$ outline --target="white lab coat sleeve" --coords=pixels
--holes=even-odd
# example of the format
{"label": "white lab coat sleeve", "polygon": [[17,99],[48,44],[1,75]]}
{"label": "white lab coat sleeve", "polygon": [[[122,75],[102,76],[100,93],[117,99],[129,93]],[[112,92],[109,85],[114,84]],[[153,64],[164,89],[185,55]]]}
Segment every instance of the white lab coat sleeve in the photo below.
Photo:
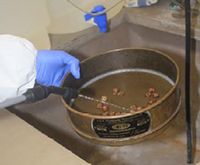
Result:
{"label": "white lab coat sleeve", "polygon": [[36,74],[36,70],[35,63],[37,51],[31,42],[23,38],[11,35],[3,34],[4,35],[0,35],[0,102],[2,102],[6,100],[7,99],[15,97],[21,95],[25,92],[26,92],[28,88],[32,88],[34,86],[35,82]]}

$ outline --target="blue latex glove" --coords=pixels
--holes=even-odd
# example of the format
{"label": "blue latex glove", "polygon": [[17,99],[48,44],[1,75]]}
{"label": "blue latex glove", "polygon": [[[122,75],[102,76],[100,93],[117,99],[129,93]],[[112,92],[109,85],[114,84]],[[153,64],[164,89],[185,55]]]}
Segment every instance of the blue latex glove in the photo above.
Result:
{"label": "blue latex glove", "polygon": [[[96,15],[94,16],[88,13],[88,14],[85,15],[85,21],[87,21],[93,18],[94,23],[98,26],[100,32],[107,32],[108,28],[107,23],[108,25],[107,20],[107,14],[105,13],[98,15]],[[103,5],[99,5],[95,6],[92,10],[91,13],[95,13],[102,12],[106,9],[105,8]]]}
{"label": "blue latex glove", "polygon": [[65,76],[67,72],[71,72],[73,76],[77,79],[81,78],[80,77],[80,73],[79,60],[69,54],[64,51],[56,50],[40,50],[37,52],[36,63],[36,80],[39,84],[47,86],[57,86],[57,87],[61,85],[62,81]]}

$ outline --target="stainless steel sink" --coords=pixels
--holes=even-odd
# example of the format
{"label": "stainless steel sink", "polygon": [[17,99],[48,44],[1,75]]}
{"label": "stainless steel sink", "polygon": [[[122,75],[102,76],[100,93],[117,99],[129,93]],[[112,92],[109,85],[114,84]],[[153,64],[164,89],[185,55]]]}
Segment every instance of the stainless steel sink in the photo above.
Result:
{"label": "stainless steel sink", "polygon": [[[184,105],[182,103],[181,111],[170,126],[161,134],[158,136],[137,144],[119,147],[111,147],[93,144],[81,138],[75,133],[70,124],[70,120],[66,111],[59,97],[57,96],[50,96],[49,98],[34,104],[20,105],[9,109],[10,110],[45,134],[52,138],[85,160],[95,165],[152,165],[160,164],[165,165],[186,165],[185,127],[184,110]],[[129,23],[123,23],[113,29],[108,33],[99,35],[76,47],[69,50],[68,47],[59,47],[75,55],[79,58],[82,59],[93,56],[105,51],[119,48],[138,47],[156,49],[164,52],[174,59],[181,69],[181,79],[180,86],[183,90],[184,66],[184,37],[169,33]],[[199,80],[198,66],[200,63],[198,58],[195,63],[193,59],[191,79],[192,83],[191,90],[192,88],[192,103],[193,125],[195,135],[194,138],[196,143],[196,137],[200,137],[200,121],[197,121],[199,112]],[[198,41],[192,40],[195,45],[193,48],[193,57],[197,56],[200,51],[200,45]],[[200,158],[198,151],[196,151],[196,159]],[[58,48],[53,43],[52,48]],[[182,98],[184,104],[184,98],[183,99]],[[77,40],[72,41],[76,42]]]}

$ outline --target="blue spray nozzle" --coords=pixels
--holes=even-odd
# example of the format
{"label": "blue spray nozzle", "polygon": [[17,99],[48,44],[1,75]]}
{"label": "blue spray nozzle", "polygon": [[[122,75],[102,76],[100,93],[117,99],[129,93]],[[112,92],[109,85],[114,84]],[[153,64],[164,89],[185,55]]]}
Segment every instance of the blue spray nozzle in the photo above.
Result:
{"label": "blue spray nozzle", "polygon": [[[85,21],[90,21],[88,20],[93,19],[93,21],[98,27],[100,32],[107,32],[108,27],[106,26],[108,25],[107,20],[107,14],[103,12],[105,9],[106,8],[102,5],[98,5],[96,6],[92,9],[91,13],[89,13],[85,14]],[[90,14],[92,13],[97,13],[94,15]],[[99,16],[98,14],[99,12]]]}
{"label": "blue spray nozzle", "polygon": [[94,7],[91,12],[94,13],[101,12],[106,9],[105,8],[103,5],[102,5],[98,5]]}

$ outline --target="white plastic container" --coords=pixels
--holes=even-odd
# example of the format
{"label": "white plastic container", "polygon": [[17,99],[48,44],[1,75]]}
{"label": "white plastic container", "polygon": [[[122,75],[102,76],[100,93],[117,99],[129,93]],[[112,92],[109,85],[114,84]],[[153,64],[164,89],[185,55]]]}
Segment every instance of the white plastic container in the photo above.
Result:
{"label": "white plastic container", "polygon": [[158,2],[160,0],[126,0],[125,3],[125,5],[123,6],[128,7],[145,7],[150,6]]}

